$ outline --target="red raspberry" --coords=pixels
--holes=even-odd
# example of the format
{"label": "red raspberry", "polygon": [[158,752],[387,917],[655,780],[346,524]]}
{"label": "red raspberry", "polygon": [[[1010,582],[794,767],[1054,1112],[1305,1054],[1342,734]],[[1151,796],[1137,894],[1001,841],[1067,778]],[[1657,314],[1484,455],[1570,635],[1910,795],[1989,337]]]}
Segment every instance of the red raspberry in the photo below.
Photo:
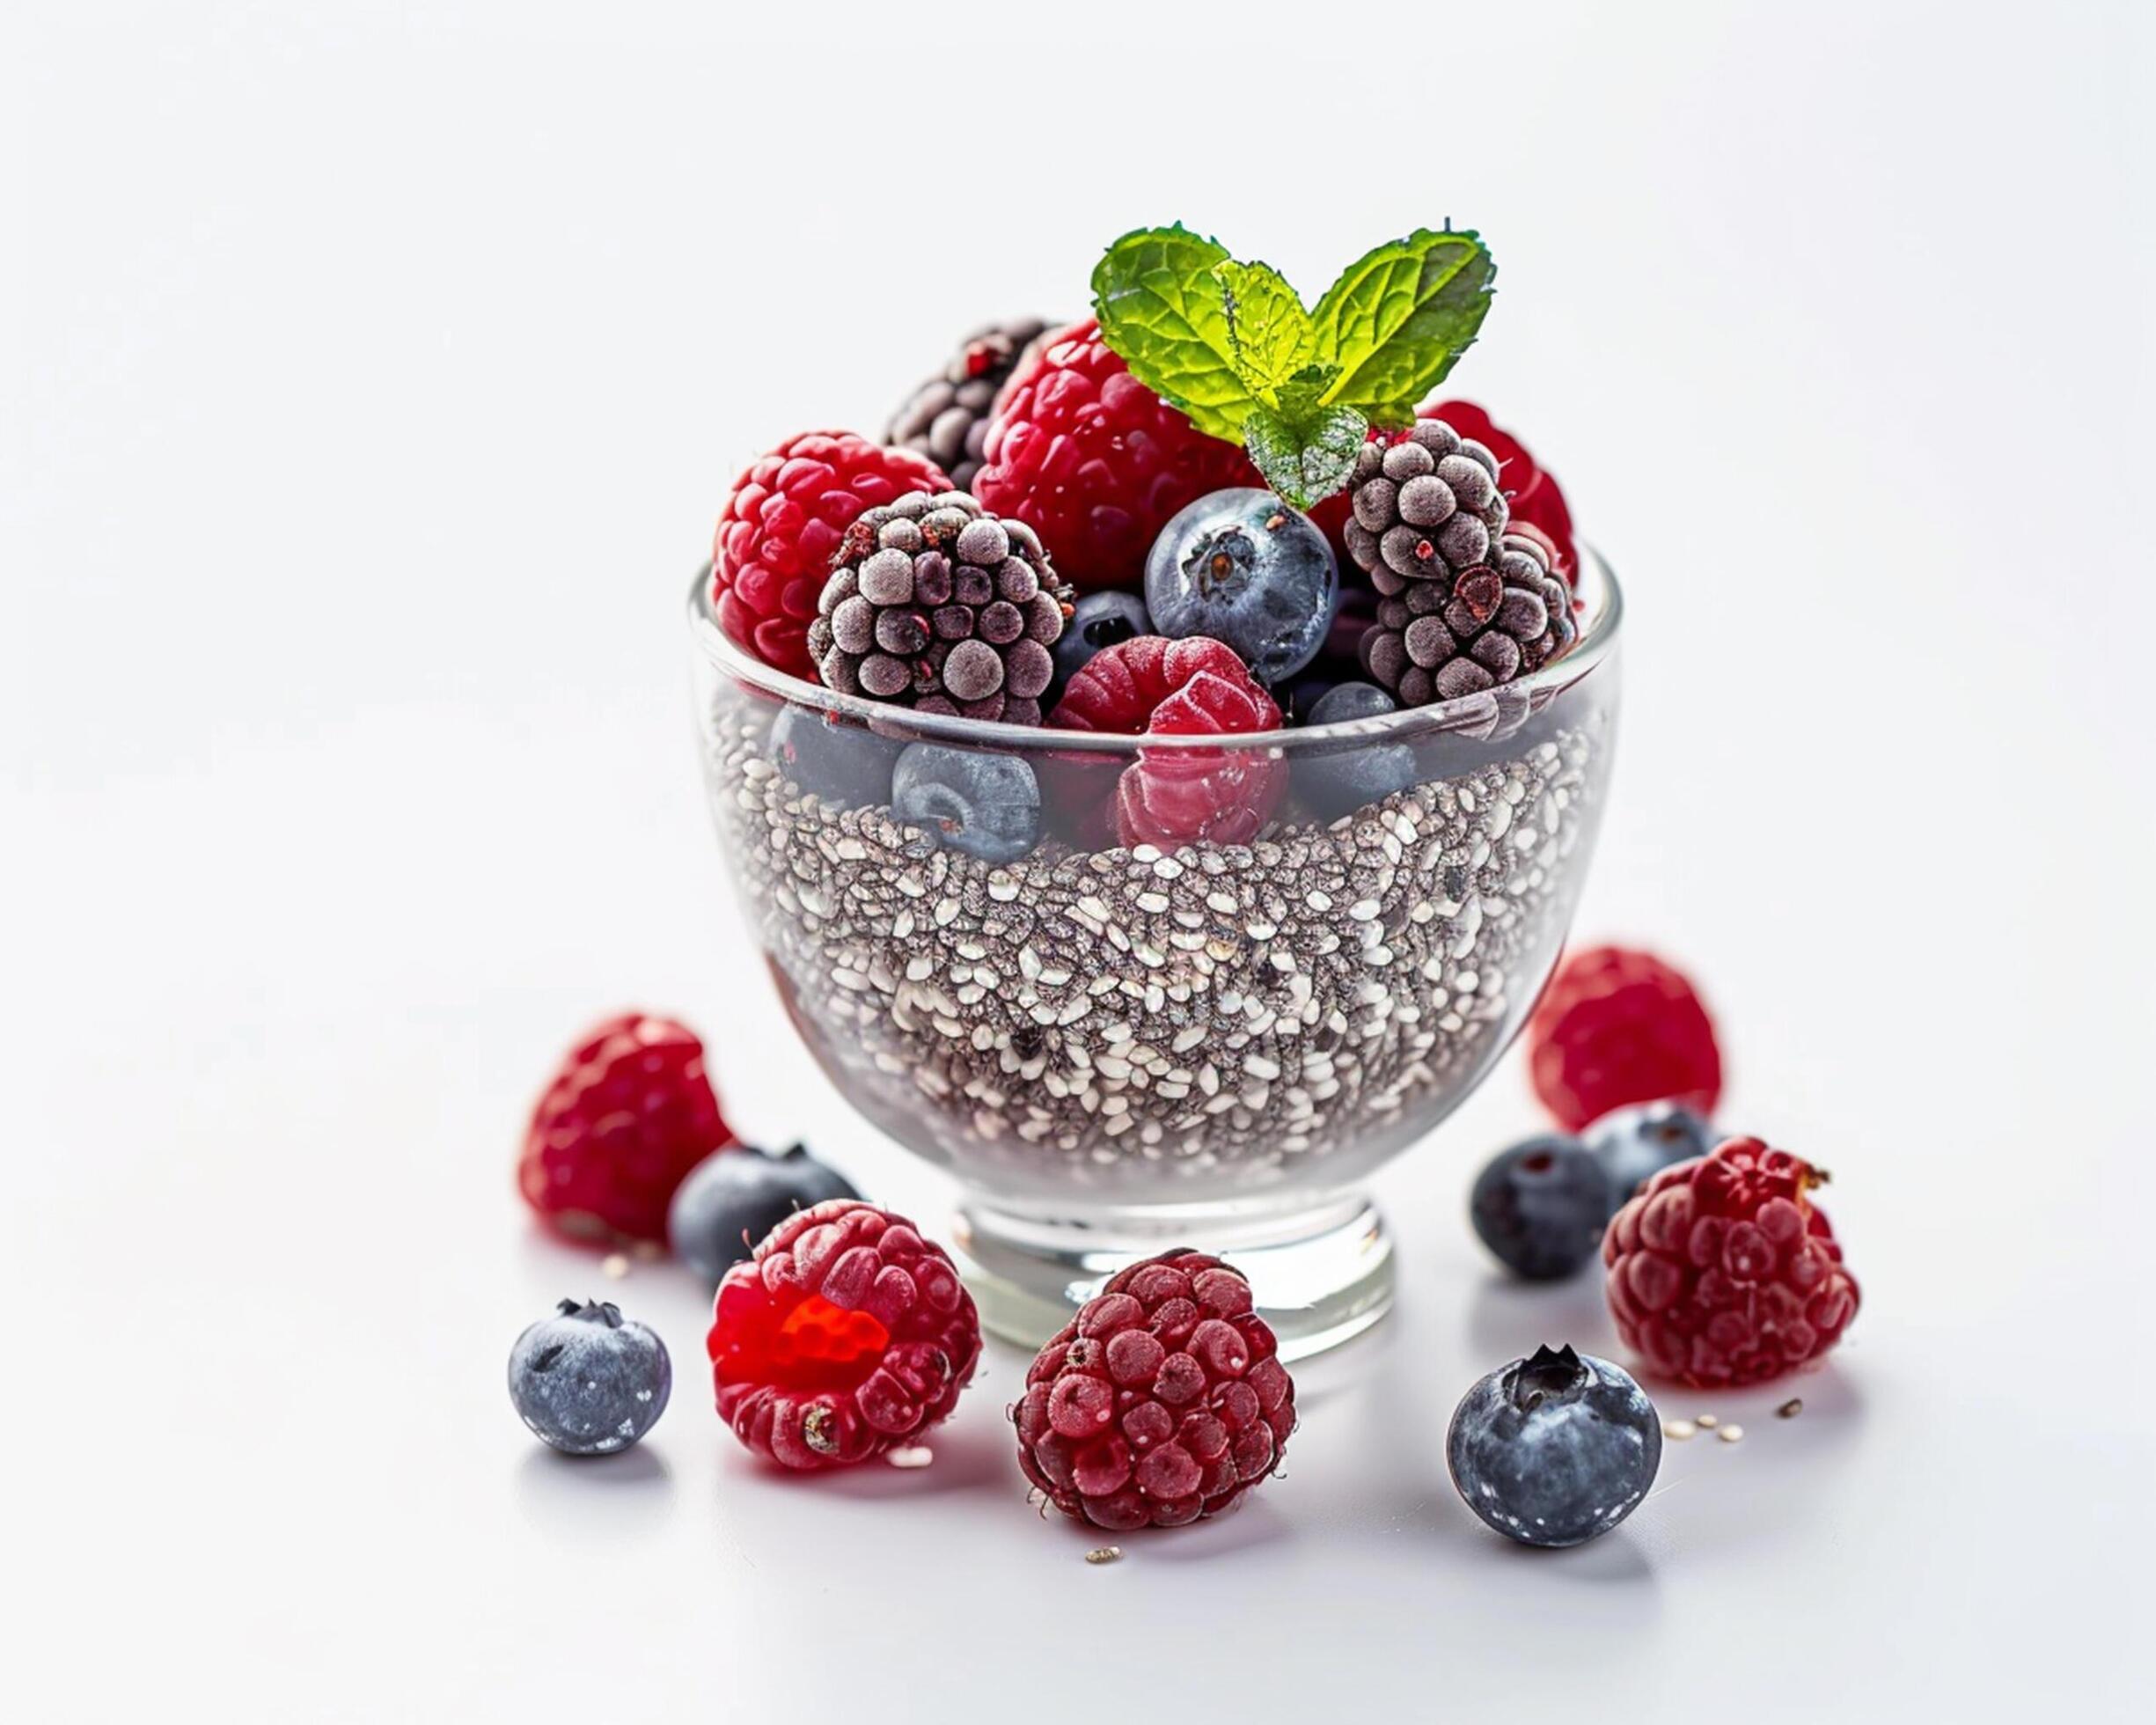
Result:
{"label": "red raspberry", "polygon": [[938,492],[952,488],[950,479],[927,458],[907,450],[881,447],[850,431],[821,431],[799,434],[754,461],[740,477],[717,525],[714,547],[714,596],[721,628],[729,638],[776,669],[814,682],[818,676],[804,639],[847,527],[864,510],[912,491]]}
{"label": "red raspberry", "polygon": [[1040,533],[1057,570],[1080,591],[1139,584],[1148,554],[1162,526],[1184,506],[1218,488],[1265,484],[1240,446],[1206,436],[1130,374],[1123,360],[1098,338],[1096,321],[1089,319],[1042,341],[1003,386],[986,434],[983,467],[974,480],[974,493],[989,511],[1023,521]]}
{"label": "red raspberry", "polygon": [[[1097,653],[1070,680],[1050,723],[1067,729],[1126,734],[1235,734],[1273,730],[1283,723],[1279,708],[1230,648],[1207,636],[1170,639],[1149,635],[1118,642]],[[1179,750],[1145,753],[1118,779],[1115,810],[1118,834],[1124,846],[1147,842],[1167,848],[1203,840],[1223,844],[1246,843],[1260,831],[1286,787],[1287,764],[1275,752]]]}
{"label": "red raspberry", "polygon": [[1829,1351],[1859,1308],[1859,1289],[1846,1268],[1827,1217],[1807,1196],[1827,1178],[1801,1159],[1751,1138],[1735,1138],[1708,1155],[1661,1170],[1617,1213],[1603,1239],[1609,1301],[1622,1339],[1662,1376],[1695,1386],[1746,1385],[1769,1380]]}
{"label": "red raspberry", "polygon": [[711,1152],[735,1141],[708,1080],[703,1045],[692,1031],[671,1019],[632,1011],[593,1026],[565,1058],[534,1108],[518,1167],[518,1185],[528,1202],[558,1233],[581,1241],[666,1241],[669,1200],[689,1171]]}
{"label": "red raspberry", "polygon": [[790,1216],[758,1244],[751,1259],[733,1265],[719,1285],[708,1341],[719,1413],[746,1448],[788,1468],[807,1470],[858,1463],[921,1434],[950,1414],[979,1359],[982,1339],[975,1306],[948,1256],[905,1219],[862,1201],[834,1199]]}
{"label": "red raspberry", "polygon": [[[1549,545],[1552,571],[1571,584],[1577,568],[1577,554],[1568,508],[1554,479],[1538,466],[1530,452],[1511,434],[1494,424],[1485,408],[1466,400],[1449,400],[1419,408],[1418,419],[1443,419],[1463,437],[1483,444],[1499,459],[1500,487],[1508,501],[1511,525],[1535,528]],[[1351,565],[1342,532],[1351,508],[1346,492],[1323,500],[1311,510],[1312,519],[1325,532],[1345,570]]]}
{"label": "red raspberry", "polygon": [[1675,1099],[1710,1117],[1721,1092],[1722,1066],[1711,1019],[1691,983],[1682,973],[1648,952],[1610,946],[1581,950],[1567,954],[1532,1014],[1527,1031],[1531,1080],[1541,1102],[1566,1130],[1575,1132],[1620,1106]]}
{"label": "red raspberry", "polygon": [[1111,1530],[1177,1526],[1223,1510],[1274,1469],[1294,1424],[1294,1384],[1278,1357],[1274,1332],[1256,1313],[1246,1278],[1215,1258],[1182,1248],[1123,1270],[1040,1353],[1029,1369],[1023,1398],[1011,1411],[1018,1433],[1020,1464],[1030,1481],[1065,1514]]}

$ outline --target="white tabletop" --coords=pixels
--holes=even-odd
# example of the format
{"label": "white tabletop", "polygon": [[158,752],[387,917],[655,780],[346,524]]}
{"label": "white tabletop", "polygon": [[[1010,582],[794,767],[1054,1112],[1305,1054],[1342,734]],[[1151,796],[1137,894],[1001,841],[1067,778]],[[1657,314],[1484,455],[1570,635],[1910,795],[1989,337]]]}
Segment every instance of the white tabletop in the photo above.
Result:
{"label": "white tabletop", "polygon": [[[2145,1716],[2152,1398],[2146,1300],[2152,868],[2145,479],[2150,465],[2150,26],[2126,4],[1207,10],[887,10],[859,31],[703,8],[78,6],[54,0],[0,25],[0,97],[19,168],[6,189],[0,808],[6,1099],[5,1687],[21,1719],[1462,1718],[1479,1703],[1660,1718]],[[926,1469],[801,1482],[759,1472],[709,1413],[698,1289],[664,1264],[614,1281],[530,1227],[510,1186],[522,1113],[561,1045],[605,1009],[646,1003],[703,1026],[730,1114],[753,1138],[808,1136],[864,1185],[941,1230],[950,1193],[842,1110],[796,1043],[736,923],[694,781],[679,600],[730,477],[753,451],[811,423],[868,429],[972,319],[1078,307],[1097,247],[1126,228],[1183,217],[1316,288],[1368,243],[1445,217],[1484,231],[1501,264],[1500,303],[1456,384],[1529,437],[1629,584],[1628,700],[1616,789],[1581,931],[1651,942],[1698,971],[1726,1028],[1734,1078],[1726,1118],[1824,1162],[1865,1310],[1829,1370],[1752,1395],[1663,1398],[1746,1424],[1745,1442],[1671,1444],[1655,1496],[1618,1533],[1569,1555],[1515,1551],[1472,1520],[1445,1479],[1442,1421],[1472,1378],[1543,1340],[1615,1348],[1593,1281],[1530,1294],[1499,1279],[1463,1221],[1473,1166],[1536,1120],[1516,1063],[1377,1185],[1402,1242],[1402,1307],[1372,1339],[1307,1368],[1287,1466],[1236,1515],[1084,1564],[1089,1537],[1029,1509],[1002,1420],[1024,1362],[996,1349]],[[502,1389],[510,1341],[562,1293],[615,1297],[672,1347],[675,1405],[639,1452],[576,1466],[533,1445]]]}

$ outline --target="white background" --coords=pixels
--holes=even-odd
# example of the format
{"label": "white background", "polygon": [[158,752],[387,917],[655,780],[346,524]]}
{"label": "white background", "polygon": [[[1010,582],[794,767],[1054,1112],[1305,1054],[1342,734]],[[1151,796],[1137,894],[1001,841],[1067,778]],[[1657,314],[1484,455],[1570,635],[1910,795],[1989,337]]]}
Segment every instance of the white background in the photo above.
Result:
{"label": "white background", "polygon": [[[2147,1303],[2152,870],[2149,552],[2152,33],[2129,4],[1227,8],[774,8],[314,4],[8,7],[0,38],[7,158],[0,569],[0,973],[5,1706],[17,1718],[1463,1718],[1481,1706],[1676,1718],[2122,1716],[2145,1707],[2152,1406]],[[1733,1052],[1727,1119],[1819,1159],[1866,1299],[1851,1341],[1786,1423],[1767,1395],[1665,1399],[1745,1419],[1747,1442],[1671,1446],[1660,1493],[1618,1535],[1554,1559],[1514,1551],[1471,1521],[1444,1479],[1441,1422],[1469,1381],[1541,1339],[1615,1347],[1591,1284],[1529,1296],[1497,1281],[1462,1218],[1474,1163],[1535,1119],[1515,1065],[1379,1184],[1403,1244],[1404,1307],[1375,1339],[1309,1369],[1287,1471],[1236,1516],[1084,1566],[1085,1536],[1030,1513],[1000,1422],[1023,1362],[998,1350],[927,1471],[802,1483],[758,1473],[708,1411],[697,1291],[664,1265],[615,1283],[528,1228],[509,1179],[523,1112],[561,1045],[617,1004],[677,1009],[707,1030],[730,1115],[752,1137],[810,1136],[867,1186],[941,1224],[949,1193],[841,1111],[789,1035],[735,924],[693,774],[679,599],[731,476],[754,451],[811,423],[865,429],[979,317],[1076,309],[1097,247],[1126,227],[1183,217],[1316,289],[1374,240],[1446,217],[1483,230],[1501,263],[1500,299],[1456,383],[1529,437],[1631,586],[1627,729],[1582,931],[1652,941],[1702,975]],[[672,1344],[675,1406],[640,1453],[579,1467],[535,1448],[502,1392],[508,1345],[558,1294],[614,1296]]]}

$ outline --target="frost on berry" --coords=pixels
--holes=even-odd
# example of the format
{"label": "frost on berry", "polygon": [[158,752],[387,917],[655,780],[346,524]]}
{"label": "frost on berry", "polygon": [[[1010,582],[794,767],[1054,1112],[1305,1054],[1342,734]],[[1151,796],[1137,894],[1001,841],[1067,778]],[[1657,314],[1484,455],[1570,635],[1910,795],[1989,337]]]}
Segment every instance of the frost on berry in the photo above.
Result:
{"label": "frost on berry", "polygon": [[1020,1464],[1031,1484],[1067,1516],[1113,1531],[1178,1525],[1224,1510],[1275,1468],[1294,1422],[1293,1383],[1279,1359],[1274,1334],[1253,1310],[1249,1283],[1237,1271],[1202,1253],[1179,1250],[1122,1271],[1044,1348],[1029,1370],[1023,1398],[1010,1411],[1018,1433]]}
{"label": "frost on berry", "polygon": [[1697,1386],[1743,1385],[1766,1381],[1818,1357],[1836,1344],[1858,1310],[1860,1296],[1826,1216],[1808,1196],[1825,1178],[1801,1159],[1753,1139],[1731,1139],[1704,1157],[1661,1171],[1617,1213],[1603,1239],[1608,1296],[1621,1337],[1661,1376]]}
{"label": "frost on berry", "polygon": [[856,1200],[838,1200],[792,1215],[761,1243],[750,1260],[733,1266],[720,1285],[708,1341],[719,1413],[745,1447],[786,1467],[805,1470],[857,1463],[914,1438],[950,1413],[978,1360],[981,1337],[974,1307],[948,1257],[903,1218]]}

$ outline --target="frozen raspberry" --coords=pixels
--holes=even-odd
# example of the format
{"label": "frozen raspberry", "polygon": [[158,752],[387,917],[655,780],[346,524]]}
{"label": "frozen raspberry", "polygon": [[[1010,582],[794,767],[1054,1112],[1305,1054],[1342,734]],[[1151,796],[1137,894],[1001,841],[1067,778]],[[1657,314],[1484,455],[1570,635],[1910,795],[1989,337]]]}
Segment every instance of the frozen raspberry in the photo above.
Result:
{"label": "frozen raspberry", "polygon": [[720,1415],[749,1450],[788,1468],[808,1470],[854,1464],[918,1435],[950,1414],[978,1361],[982,1341],[976,1310],[949,1257],[905,1219],[864,1202],[837,1199],[789,1216],[759,1244],[751,1259],[733,1265],[719,1285],[708,1344]]}
{"label": "frozen raspberry", "polygon": [[1837,1341],[1859,1307],[1859,1293],[1828,1221],[1808,1195],[1827,1178],[1801,1159],[1751,1138],[1735,1138],[1699,1158],[1661,1170],[1617,1213],[1603,1241],[1608,1296],[1621,1338],[1662,1376],[1695,1386],[1746,1385],[1771,1379],[1824,1354]]}
{"label": "frozen raspberry", "polygon": [[989,511],[1028,523],[1040,534],[1058,571],[1080,591],[1140,584],[1152,544],[1169,519],[1187,504],[1215,489],[1264,484],[1241,447],[1205,435],[1130,374],[1123,360],[1102,341],[1091,319],[1042,341],[1020,363],[999,397],[984,440],[984,462],[972,488]]}
{"label": "frozen raspberry", "polygon": [[[1072,678],[1051,719],[1055,726],[1079,730],[1155,735],[1230,734],[1272,730],[1282,723],[1279,708],[1231,649],[1213,638],[1145,635],[1120,642],[1098,652]],[[1276,752],[1176,750],[1148,752],[1123,772],[1115,786],[1118,836],[1126,846],[1146,842],[1170,848],[1190,842],[1246,843],[1261,830],[1287,786],[1287,765]]]}
{"label": "frozen raspberry", "polygon": [[713,593],[721,628],[730,639],[775,669],[814,682],[817,673],[804,639],[847,529],[863,511],[910,492],[950,490],[952,482],[931,461],[910,450],[881,447],[850,431],[822,431],[798,435],[753,462],[739,479],[717,525],[713,552]]}
{"label": "frozen raspberry", "polygon": [[1711,1019],[1692,985],[1681,973],[1648,952],[1610,946],[1568,953],[1536,1008],[1526,1030],[1531,1079],[1538,1098],[1567,1131],[1575,1132],[1614,1110],[1637,1103],[1670,1100],[1710,1116],[1722,1089],[1722,1066]]}
{"label": "frozen raspberry", "polygon": [[1177,1526],[1223,1510],[1274,1469],[1294,1424],[1294,1387],[1269,1326],[1255,1313],[1249,1281],[1218,1259],[1180,1248],[1119,1272],[1039,1354],[1029,1369],[1023,1398],[1011,1411],[1018,1433],[1020,1464],[1029,1480],[1065,1514],[1111,1530]]}
{"label": "frozen raspberry", "polygon": [[692,1031],[671,1019],[632,1011],[594,1026],[566,1056],[535,1106],[519,1161],[518,1185],[526,1200],[556,1231],[571,1239],[591,1242],[666,1241],[669,1201],[687,1174],[712,1151],[734,1142],[708,1079],[703,1045]]}
{"label": "frozen raspberry", "polygon": [[[1511,528],[1531,526],[1549,540],[1551,572],[1570,583],[1579,564],[1568,508],[1554,479],[1537,466],[1531,454],[1517,438],[1493,423],[1485,408],[1466,400],[1451,400],[1424,407],[1417,411],[1419,420],[1443,419],[1461,436],[1486,448],[1498,460],[1499,488],[1508,503]],[[1310,513],[1325,532],[1346,569],[1348,560],[1345,530],[1350,513],[1350,499],[1344,492],[1321,501]]]}

